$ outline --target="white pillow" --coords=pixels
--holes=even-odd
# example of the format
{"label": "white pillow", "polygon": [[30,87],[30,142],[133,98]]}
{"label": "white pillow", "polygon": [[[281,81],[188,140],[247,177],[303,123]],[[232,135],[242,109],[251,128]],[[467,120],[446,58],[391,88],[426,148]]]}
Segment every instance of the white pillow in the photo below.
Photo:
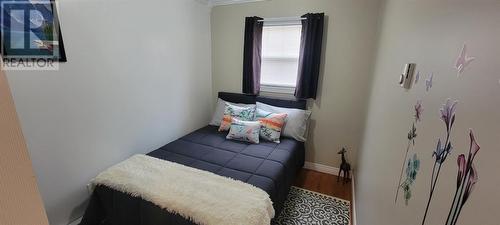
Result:
{"label": "white pillow", "polygon": [[224,115],[225,105],[225,103],[230,103],[230,104],[242,107],[249,106],[255,106],[255,104],[243,104],[228,102],[218,98],[217,103],[217,105],[211,120],[209,124],[210,125],[216,126],[220,126]]}
{"label": "white pillow", "polygon": [[270,112],[279,113],[283,113],[287,114],[286,122],[284,126],[282,134],[283,136],[293,138],[304,143],[307,139],[307,132],[309,121],[311,115],[311,111],[291,108],[285,108],[268,105],[260,102],[256,103],[258,109]]}

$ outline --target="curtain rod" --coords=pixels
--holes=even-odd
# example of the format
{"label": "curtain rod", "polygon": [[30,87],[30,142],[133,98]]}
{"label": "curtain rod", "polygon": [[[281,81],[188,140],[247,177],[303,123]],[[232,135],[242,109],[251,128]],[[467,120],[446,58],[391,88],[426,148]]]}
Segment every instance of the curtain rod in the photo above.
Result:
{"label": "curtain rod", "polygon": [[274,22],[291,21],[296,21],[307,20],[307,18],[297,17],[280,17],[278,18],[265,18],[261,20],[258,20],[258,22]]}

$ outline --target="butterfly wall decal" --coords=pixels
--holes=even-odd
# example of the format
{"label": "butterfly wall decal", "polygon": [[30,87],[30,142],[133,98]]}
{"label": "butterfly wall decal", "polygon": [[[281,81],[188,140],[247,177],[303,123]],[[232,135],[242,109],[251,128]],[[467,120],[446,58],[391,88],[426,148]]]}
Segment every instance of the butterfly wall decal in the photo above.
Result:
{"label": "butterfly wall decal", "polygon": [[418,71],[415,77],[415,84],[419,84],[418,83],[420,79],[420,71]]}
{"label": "butterfly wall decal", "polygon": [[433,85],[433,79],[434,75],[432,72],[427,80],[426,78],[426,91],[429,92]]}
{"label": "butterfly wall decal", "polygon": [[475,60],[475,57],[468,56],[467,53],[467,46],[468,45],[464,44],[461,52],[456,62],[455,68],[456,68],[458,72],[458,76],[462,74],[467,66],[473,61]]}

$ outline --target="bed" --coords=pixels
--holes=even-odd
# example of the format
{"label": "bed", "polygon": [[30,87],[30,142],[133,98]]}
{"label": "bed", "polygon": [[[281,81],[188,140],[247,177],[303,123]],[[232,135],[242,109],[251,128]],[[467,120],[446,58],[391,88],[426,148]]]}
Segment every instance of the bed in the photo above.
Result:
{"label": "bed", "polygon": [[[217,127],[209,125],[193,132],[158,149],[147,154],[156,158],[170,161],[235,179],[251,184],[267,192],[270,196],[277,215],[281,212],[282,207],[290,188],[299,169],[303,167],[305,151],[304,143],[288,138],[282,138],[280,143],[262,142],[258,144],[252,144],[225,139],[226,133],[218,132]],[[94,191],[80,225],[124,225],[193,224],[192,222],[174,214],[169,213],[153,204],[139,198],[99,185]],[[240,94],[221,92],[218,97],[229,102],[252,104],[257,101],[280,107],[306,109],[306,102],[301,100],[285,100]]]}

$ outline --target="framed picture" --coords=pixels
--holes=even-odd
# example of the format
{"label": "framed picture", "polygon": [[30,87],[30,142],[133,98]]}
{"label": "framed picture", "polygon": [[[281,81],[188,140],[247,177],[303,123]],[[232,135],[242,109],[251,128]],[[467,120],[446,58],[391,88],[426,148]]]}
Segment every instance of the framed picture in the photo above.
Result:
{"label": "framed picture", "polygon": [[52,60],[59,62],[67,62],[64,46],[55,0],[0,0],[1,14],[1,23],[0,31],[1,39],[0,43],[2,52],[3,60],[10,59]]}

